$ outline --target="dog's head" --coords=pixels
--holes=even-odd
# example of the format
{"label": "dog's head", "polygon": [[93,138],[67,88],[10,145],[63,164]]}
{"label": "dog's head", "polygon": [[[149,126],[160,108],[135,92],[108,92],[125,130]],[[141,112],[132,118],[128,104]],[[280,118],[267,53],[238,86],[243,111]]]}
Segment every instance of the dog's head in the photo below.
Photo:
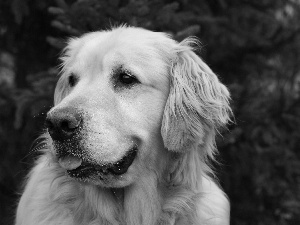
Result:
{"label": "dog's head", "polygon": [[[215,75],[192,50],[189,43],[192,39],[179,43],[171,39],[168,35],[137,28],[120,27],[110,31],[94,32],[70,41],[63,55],[62,72],[55,91],[55,105],[48,114],[46,122],[52,141],[55,158],[63,169],[67,171],[70,176],[81,180],[108,187],[122,187],[130,184],[145,174],[145,171],[156,171],[161,174],[168,165],[168,154],[173,151],[182,153],[196,146],[203,145],[219,126],[226,124],[229,118],[230,109],[228,105],[229,94],[225,86],[221,84]],[[207,151],[204,155],[213,154]]]}

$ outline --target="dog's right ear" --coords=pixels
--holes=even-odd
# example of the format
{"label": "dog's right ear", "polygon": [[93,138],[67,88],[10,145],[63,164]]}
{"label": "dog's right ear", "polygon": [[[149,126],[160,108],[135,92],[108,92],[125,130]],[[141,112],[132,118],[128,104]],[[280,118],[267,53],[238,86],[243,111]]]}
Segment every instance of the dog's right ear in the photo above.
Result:
{"label": "dog's right ear", "polygon": [[[171,67],[170,78],[170,93],[165,108],[163,118],[161,131],[165,147],[170,150],[180,152],[187,150],[194,146],[205,143],[214,146],[215,130],[225,125],[230,121],[231,111],[229,104],[230,97],[227,88],[223,85],[212,71],[193,51],[191,44],[198,42],[193,39],[187,39],[177,45],[179,46],[175,49],[176,57]],[[213,148],[210,149],[206,154],[212,155]]]}

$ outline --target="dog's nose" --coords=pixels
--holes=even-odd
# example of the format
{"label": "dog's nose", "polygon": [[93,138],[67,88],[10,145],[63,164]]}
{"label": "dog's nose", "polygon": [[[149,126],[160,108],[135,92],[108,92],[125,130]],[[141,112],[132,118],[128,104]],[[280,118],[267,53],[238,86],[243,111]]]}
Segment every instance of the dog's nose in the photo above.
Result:
{"label": "dog's nose", "polygon": [[70,138],[75,134],[79,127],[81,123],[81,115],[78,111],[78,109],[72,108],[64,108],[56,110],[55,110],[47,114],[46,120],[45,124],[48,129],[48,131],[53,140],[57,140],[62,141]]}

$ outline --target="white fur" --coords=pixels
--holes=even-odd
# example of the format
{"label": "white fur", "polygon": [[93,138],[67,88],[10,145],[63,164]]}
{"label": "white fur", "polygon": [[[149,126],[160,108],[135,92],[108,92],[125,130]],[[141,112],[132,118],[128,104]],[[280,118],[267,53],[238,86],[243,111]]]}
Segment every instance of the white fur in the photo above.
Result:
{"label": "white fur", "polygon": [[[96,178],[83,182],[70,178],[58,163],[52,141],[48,134],[44,135],[45,142],[43,153],[30,173],[26,186],[18,206],[16,221],[16,225],[72,225],[121,224],[136,225],[173,224],[228,225],[230,206],[226,196],[213,179],[209,161],[214,160],[215,149],[215,134],[218,128],[225,126],[230,119],[229,92],[210,69],[193,51],[192,45],[198,42],[194,39],[190,38],[178,43],[165,34],[153,32],[138,28],[131,28],[123,26],[108,31],[94,32],[70,41],[63,55],[62,74],[58,82],[54,96],[55,105],[50,114],[69,106],[76,107],[87,115],[84,133],[87,159],[97,163],[114,162],[121,158],[130,145],[138,140],[138,155],[126,174],[119,179],[110,176],[105,183]],[[121,65],[132,72],[140,82],[131,89],[123,89],[116,91],[111,85],[110,77],[116,67]],[[73,88],[68,87],[67,77],[73,72],[80,77],[78,84]]]}

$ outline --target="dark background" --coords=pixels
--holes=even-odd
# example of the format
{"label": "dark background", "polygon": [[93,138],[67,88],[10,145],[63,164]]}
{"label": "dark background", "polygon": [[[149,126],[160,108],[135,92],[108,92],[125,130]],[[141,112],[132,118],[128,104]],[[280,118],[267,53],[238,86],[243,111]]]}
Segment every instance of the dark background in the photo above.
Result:
{"label": "dark background", "polygon": [[229,129],[218,142],[220,152],[219,159],[222,165],[217,168],[222,185],[231,200],[231,224],[248,225],[267,225],[271,224],[292,225],[300,224],[300,63],[300,0],[164,0],[129,0],[125,1],[117,0],[104,1],[100,0],[59,0],[53,1],[31,0],[0,0],[0,224],[13,225],[14,214],[23,179],[38,153],[32,142],[42,133],[45,114],[52,104],[54,86],[58,76],[59,54],[69,36],[77,36],[85,32],[108,28],[114,25],[124,23],[170,33],[179,41],[188,36],[193,35],[199,37],[203,45],[200,55],[219,76],[231,91],[236,124],[230,125]]}

